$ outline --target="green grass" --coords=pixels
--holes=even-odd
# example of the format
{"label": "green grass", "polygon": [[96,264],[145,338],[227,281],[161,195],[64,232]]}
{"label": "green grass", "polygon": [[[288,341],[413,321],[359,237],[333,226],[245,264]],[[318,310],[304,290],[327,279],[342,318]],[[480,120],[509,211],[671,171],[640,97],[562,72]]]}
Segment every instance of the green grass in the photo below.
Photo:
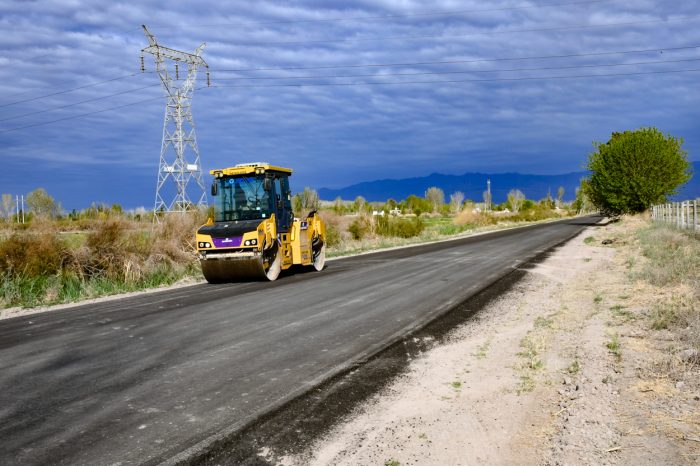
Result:
{"label": "green grass", "polygon": [[624,322],[632,321],[636,319],[636,317],[633,312],[632,312],[623,305],[618,304],[610,307],[611,312],[615,317]]}
{"label": "green grass", "polygon": [[0,280],[0,301],[7,307],[17,306],[27,308],[39,306],[63,303],[127,292],[138,291],[172,284],[187,276],[200,276],[198,267],[194,265],[182,269],[163,266],[157,268],[134,281],[125,281],[113,278],[99,277],[81,279],[73,273],[60,273],[49,276],[41,276],[31,277],[23,274],[12,276],[6,273]]}
{"label": "green grass", "polygon": [[386,460],[384,464],[386,466],[400,466],[401,464],[398,460],[392,459],[388,459],[390,460]]}
{"label": "green grass", "polygon": [[462,385],[462,382],[458,381],[455,381],[451,382],[452,389],[453,388],[457,390],[461,389]]}
{"label": "green grass", "polygon": [[535,319],[534,326],[536,328],[552,328],[553,326],[553,319],[551,319],[539,316]]}
{"label": "green grass", "polygon": [[543,343],[537,339],[530,335],[529,335],[522,339],[520,346],[524,349],[517,355],[525,359],[524,366],[527,369],[534,370],[538,370],[542,368],[544,364],[540,357],[540,353],[543,348]]}
{"label": "green grass", "polygon": [[589,236],[585,238],[584,241],[585,244],[590,245],[594,244],[596,241],[596,240],[593,236]]}
{"label": "green grass", "polygon": [[447,236],[459,234],[477,228],[473,225],[469,224],[463,225],[448,224],[439,226],[434,230],[440,235]]}
{"label": "green grass", "polygon": [[516,389],[516,393],[519,395],[526,393],[532,392],[536,387],[536,383],[534,379],[530,374],[520,376],[520,382]]}
{"label": "green grass", "polygon": [[597,294],[594,298],[593,300],[595,304],[600,304],[603,300],[603,296],[599,294]]}
{"label": "green grass", "polygon": [[578,359],[576,359],[568,366],[567,371],[568,373],[574,375],[580,372],[580,365]]}
{"label": "green grass", "polygon": [[611,339],[605,345],[609,351],[615,358],[617,362],[620,362],[622,358],[621,346],[619,340],[619,335],[615,333],[610,336]]}
{"label": "green grass", "polygon": [[486,356],[490,347],[491,342],[490,341],[486,341],[485,343],[477,347],[477,352],[473,355],[478,359],[484,359]]}

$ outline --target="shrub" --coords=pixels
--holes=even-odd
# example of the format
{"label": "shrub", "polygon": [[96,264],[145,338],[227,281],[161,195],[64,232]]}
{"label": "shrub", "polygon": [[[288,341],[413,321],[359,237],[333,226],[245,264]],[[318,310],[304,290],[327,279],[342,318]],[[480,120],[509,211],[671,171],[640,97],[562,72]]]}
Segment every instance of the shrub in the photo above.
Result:
{"label": "shrub", "polygon": [[352,222],[348,228],[348,230],[352,236],[352,238],[356,240],[360,240],[366,237],[372,231],[372,227],[371,222],[368,217],[364,215],[360,215]]}
{"label": "shrub", "polygon": [[22,232],[14,234],[0,243],[0,272],[12,275],[22,275],[30,277],[50,275],[59,271],[66,253],[65,247],[54,230],[43,229],[35,233]]}
{"label": "shrub", "polygon": [[375,231],[379,236],[384,236],[405,238],[409,238],[417,236],[421,234],[425,227],[425,223],[419,218],[394,218],[386,216],[376,218]]}
{"label": "shrub", "polygon": [[459,213],[454,219],[453,221],[455,225],[467,225],[482,226],[493,225],[497,223],[497,220],[492,216],[487,213],[483,212],[474,212],[471,208],[466,208]]}
{"label": "shrub", "polygon": [[340,231],[337,225],[333,222],[326,221],[325,224],[325,241],[327,247],[334,247],[339,245],[341,241]]}

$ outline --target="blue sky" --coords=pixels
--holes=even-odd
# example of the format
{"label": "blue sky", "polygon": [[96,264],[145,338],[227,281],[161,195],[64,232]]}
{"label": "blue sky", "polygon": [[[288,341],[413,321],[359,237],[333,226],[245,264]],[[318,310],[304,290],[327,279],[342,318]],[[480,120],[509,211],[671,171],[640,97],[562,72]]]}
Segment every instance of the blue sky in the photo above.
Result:
{"label": "blue sky", "polygon": [[146,73],[140,73],[140,50],[148,44],[140,25],[145,23],[163,46],[189,51],[206,41],[203,57],[209,63],[212,86],[207,89],[203,71],[194,96],[193,113],[204,170],[260,160],[294,168],[293,187],[340,187],[366,180],[420,176],[431,173],[512,172],[554,174],[581,170],[594,141],[606,141],[612,132],[652,125],[683,139],[691,160],[700,160],[700,71],[700,55],[700,3],[653,0],[440,1],[420,2],[410,0],[255,2],[142,2],[6,1],[0,5],[0,193],[25,194],[38,187],[45,187],[66,209],[87,207],[91,202],[120,203],[126,207],[153,206],[165,104],[151,56],[146,55]]}

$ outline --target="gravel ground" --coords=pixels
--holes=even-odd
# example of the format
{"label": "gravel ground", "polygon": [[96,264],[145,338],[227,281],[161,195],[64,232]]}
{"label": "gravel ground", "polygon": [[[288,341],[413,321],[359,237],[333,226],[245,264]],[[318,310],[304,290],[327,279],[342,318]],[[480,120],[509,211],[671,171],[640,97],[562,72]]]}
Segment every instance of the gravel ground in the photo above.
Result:
{"label": "gravel ground", "polygon": [[[411,362],[409,369],[333,429],[304,454],[282,457],[280,464],[351,465],[420,465],[517,464],[523,465],[700,464],[700,386],[696,372],[681,383],[658,371],[659,362],[667,356],[670,335],[651,331],[643,315],[654,297],[645,285],[630,282],[625,261],[631,253],[624,240],[637,225],[622,223],[588,229],[530,270],[530,274],[504,296],[481,311],[478,317],[455,330],[445,344],[433,347]],[[600,244],[605,238],[619,239],[608,247]]]}

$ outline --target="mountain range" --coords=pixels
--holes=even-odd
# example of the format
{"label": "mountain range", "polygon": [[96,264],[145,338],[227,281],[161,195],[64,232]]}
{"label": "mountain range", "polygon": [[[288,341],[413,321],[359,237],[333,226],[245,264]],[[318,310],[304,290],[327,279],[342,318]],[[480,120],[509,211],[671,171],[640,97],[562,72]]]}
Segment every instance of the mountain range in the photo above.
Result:
{"label": "mountain range", "polygon": [[[560,186],[564,188],[564,201],[574,200],[581,179],[587,177],[589,173],[581,171],[557,175],[538,175],[515,173],[488,174],[482,173],[466,173],[462,175],[448,175],[435,173],[422,177],[399,179],[386,179],[364,182],[337,189],[321,188],[318,192],[321,199],[330,201],[339,197],[345,200],[353,200],[359,195],[371,202],[383,202],[390,198],[397,200],[405,199],[410,195],[424,196],[426,190],[430,187],[437,187],[443,190],[448,201],[449,195],[457,191],[464,193],[465,198],[478,202],[483,201],[483,193],[487,188],[487,179],[491,182],[492,199],[494,203],[501,203],[506,201],[508,193],[511,189],[520,189],[528,199],[538,200],[546,197],[548,193],[555,197]],[[680,189],[678,194],[674,199],[692,199],[700,197],[700,162],[693,162],[693,170],[696,175]]]}

